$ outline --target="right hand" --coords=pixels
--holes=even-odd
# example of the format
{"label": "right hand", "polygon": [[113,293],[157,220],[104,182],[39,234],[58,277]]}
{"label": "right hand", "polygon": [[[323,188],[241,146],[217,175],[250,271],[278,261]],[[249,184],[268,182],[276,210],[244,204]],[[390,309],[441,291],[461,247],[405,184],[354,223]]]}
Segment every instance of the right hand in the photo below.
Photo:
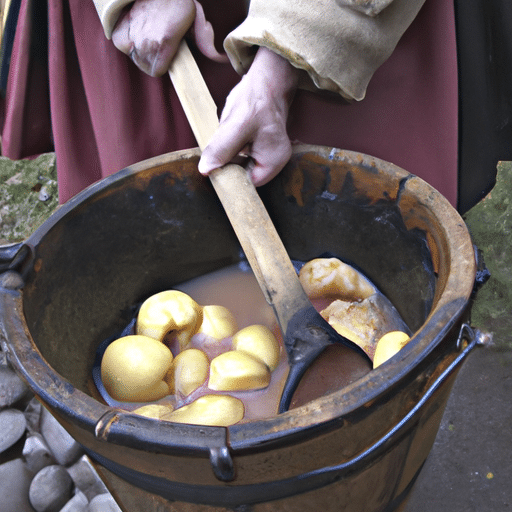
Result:
{"label": "right hand", "polygon": [[208,57],[218,61],[227,61],[226,57],[217,52],[213,43],[213,30],[210,24],[206,21],[202,7],[196,0],[137,0],[131,5],[123,10],[114,28],[112,35],[112,41],[119,50],[130,56],[135,64],[143,71],[152,76],[160,76],[166,73],[175,54],[181,40],[192,27],[198,48]]}
{"label": "right hand", "polygon": [[203,151],[199,164],[199,170],[203,175],[228,163],[239,153],[251,157],[253,165],[248,171],[255,186],[263,185],[279,173],[291,156],[292,148],[287,132],[287,123],[289,108],[298,85],[298,70],[282,57],[264,47],[260,47],[252,64],[247,73],[228,95],[220,120],[220,125]]}

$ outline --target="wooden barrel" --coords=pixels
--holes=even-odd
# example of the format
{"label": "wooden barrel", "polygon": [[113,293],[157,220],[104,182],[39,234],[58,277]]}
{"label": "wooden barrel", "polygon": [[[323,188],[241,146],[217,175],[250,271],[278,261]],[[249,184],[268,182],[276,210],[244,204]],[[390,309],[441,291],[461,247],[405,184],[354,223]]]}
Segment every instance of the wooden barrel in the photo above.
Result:
{"label": "wooden barrel", "polygon": [[0,322],[10,360],[37,395],[94,460],[123,508],[129,511],[203,510],[384,512],[397,509],[404,502],[432,446],[455,375],[475,341],[467,322],[476,272],[474,248],[464,222],[446,200],[424,181],[393,165],[365,155],[320,146],[297,146],[287,168],[274,180],[259,191],[292,259],[305,261],[327,252],[359,267],[393,303],[414,334],[409,344],[394,358],[347,387],[276,417],[225,428],[193,426],[162,422],[116,410],[102,403],[91,389],[91,370],[98,345],[126,324],[134,304],[153,293],[240,261],[244,254],[208,181],[197,173],[198,151],[190,150],[168,154],[133,165],[93,185],[65,204],[24,243],[3,253],[3,269],[18,272],[25,282],[21,289],[0,289]]}

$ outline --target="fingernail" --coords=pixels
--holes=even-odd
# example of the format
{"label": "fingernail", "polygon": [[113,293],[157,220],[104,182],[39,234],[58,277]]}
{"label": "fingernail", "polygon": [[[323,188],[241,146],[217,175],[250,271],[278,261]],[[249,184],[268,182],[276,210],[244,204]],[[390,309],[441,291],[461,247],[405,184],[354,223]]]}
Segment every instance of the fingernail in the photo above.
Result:
{"label": "fingernail", "polygon": [[212,171],[212,170],[216,168],[208,159],[201,157],[201,158],[198,164],[198,169],[201,174],[205,175]]}
{"label": "fingernail", "polygon": [[206,165],[201,158],[198,164],[198,169],[201,174],[207,174],[208,171],[206,170],[208,169]]}

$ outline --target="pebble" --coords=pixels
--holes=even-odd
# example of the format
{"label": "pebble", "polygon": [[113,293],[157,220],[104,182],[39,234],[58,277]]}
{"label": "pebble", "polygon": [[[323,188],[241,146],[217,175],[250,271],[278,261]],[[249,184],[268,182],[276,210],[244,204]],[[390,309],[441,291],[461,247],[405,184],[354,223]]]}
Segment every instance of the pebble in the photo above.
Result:
{"label": "pebble", "polygon": [[69,465],[76,461],[83,453],[83,449],[60,424],[47,409],[43,407],[41,413],[41,432],[47,443],[56,461],[62,465]]}
{"label": "pebble", "polygon": [[40,420],[42,408],[41,404],[37,398],[33,397],[28,403],[25,408],[24,412],[27,423],[27,429],[29,432],[31,434],[40,432]]}
{"label": "pebble", "polygon": [[6,409],[1,411],[0,412],[0,453],[5,451],[16,443],[23,435],[26,429],[26,422],[25,417],[22,412],[15,409]]}
{"label": "pebble", "polygon": [[22,379],[15,373],[13,369],[7,366],[0,365],[0,408],[11,406],[23,398],[28,391],[28,387]]}
{"label": "pebble", "polygon": [[27,437],[22,453],[29,469],[36,473],[47,466],[55,464],[55,461],[47,444],[40,434],[34,434]]}
{"label": "pebble", "polygon": [[25,463],[20,457],[0,465],[0,509],[4,512],[34,512],[29,500],[29,489],[34,473],[30,471]]}
{"label": "pebble", "polygon": [[89,508],[88,512],[121,512],[121,510],[113,498],[109,493],[97,495],[94,499],[92,499],[89,504]]}
{"label": "pebble", "polygon": [[88,457],[83,455],[78,462],[68,468],[68,471],[77,489],[78,489],[87,497],[88,501],[92,499],[97,495],[109,492],[106,487],[97,474],[90,462]]}
{"label": "pebble", "polygon": [[63,466],[56,465],[52,465],[44,468],[36,474],[31,483],[29,491],[29,500],[36,512],[59,512],[66,503],[71,499],[72,495],[73,483],[71,477]]}
{"label": "pebble", "polygon": [[77,491],[76,493],[59,512],[88,512],[89,508],[88,505],[89,503],[86,497],[81,491]]}
{"label": "pebble", "polygon": [[19,273],[10,270],[5,272],[0,275],[0,287],[10,290],[16,290],[22,287],[24,283],[23,279]]}
{"label": "pebble", "polygon": [[44,202],[51,198],[51,195],[47,186],[42,186],[42,187],[39,192],[38,197],[39,200],[43,202]]}
{"label": "pebble", "polygon": [[[0,453],[10,448],[26,434],[26,438],[21,457],[0,464],[0,512],[90,512],[89,502],[100,496],[92,506],[92,512],[121,512],[81,447],[67,432],[38,400],[14,371],[0,345]],[[5,273],[0,278],[0,286],[15,288],[19,282],[5,280]]]}

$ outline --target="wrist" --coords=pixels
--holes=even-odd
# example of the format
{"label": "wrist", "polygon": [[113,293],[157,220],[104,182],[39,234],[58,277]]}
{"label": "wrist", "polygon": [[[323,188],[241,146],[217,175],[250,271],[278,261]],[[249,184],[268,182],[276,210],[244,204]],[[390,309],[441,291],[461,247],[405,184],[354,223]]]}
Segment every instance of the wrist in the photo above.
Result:
{"label": "wrist", "polygon": [[249,71],[250,74],[257,73],[262,77],[266,77],[268,86],[273,90],[285,95],[289,97],[290,103],[298,86],[300,71],[296,68],[285,58],[265,47],[259,47],[256,54],[253,62]]}

